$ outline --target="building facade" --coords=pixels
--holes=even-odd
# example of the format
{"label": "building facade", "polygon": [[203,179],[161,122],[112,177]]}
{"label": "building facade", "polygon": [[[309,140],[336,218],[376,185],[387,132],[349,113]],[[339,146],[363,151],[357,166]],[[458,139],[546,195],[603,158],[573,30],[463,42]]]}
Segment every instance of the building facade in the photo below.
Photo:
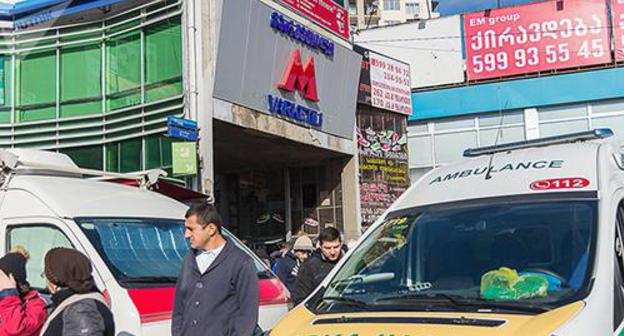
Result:
{"label": "building facade", "polygon": [[[416,181],[432,168],[459,160],[466,148],[499,144],[604,127],[612,128],[618,143],[624,142],[624,108],[621,84],[624,75],[620,17],[622,6],[613,0],[608,7],[604,2],[571,1],[561,5],[551,1],[537,3],[445,17],[427,21],[420,26],[415,23],[364,31],[355,39],[361,44],[371,49],[391,55],[412,64],[412,99],[414,111],[408,125],[408,139],[411,182]],[[538,24],[543,28],[539,34],[527,32]],[[567,22],[577,22],[576,26],[567,26]]]}
{"label": "building facade", "polygon": [[[167,119],[172,116],[196,121],[198,125],[198,171],[196,175],[173,176],[180,183],[213,196],[230,229],[240,237],[250,240],[284,239],[301,232],[316,234],[323,226],[335,226],[344,231],[347,238],[359,236],[359,212],[357,196],[357,148],[355,140],[355,109],[361,56],[353,51],[349,40],[348,11],[335,1],[325,0],[316,8],[303,8],[280,1],[247,0],[241,1],[150,1],[66,2],[58,0],[44,3],[24,2],[9,6],[0,13],[1,25],[0,61],[2,76],[0,119],[0,147],[36,148],[67,153],[82,167],[117,172],[132,172],[161,167],[172,175],[172,143],[184,141],[167,136]],[[323,18],[319,22],[305,10],[310,10]]]}

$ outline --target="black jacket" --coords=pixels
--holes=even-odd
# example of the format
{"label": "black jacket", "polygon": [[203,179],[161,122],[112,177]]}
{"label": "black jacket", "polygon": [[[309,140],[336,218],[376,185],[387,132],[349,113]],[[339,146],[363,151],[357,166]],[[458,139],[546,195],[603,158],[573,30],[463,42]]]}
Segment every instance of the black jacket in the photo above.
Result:
{"label": "black jacket", "polygon": [[287,288],[291,293],[293,292],[295,287],[295,283],[300,265],[300,263],[297,258],[293,253],[289,251],[281,258],[277,259],[275,267],[275,272],[280,280]]}
{"label": "black jacket", "polygon": [[317,251],[312,254],[312,256],[302,264],[299,270],[295,284],[294,289],[291,293],[295,304],[299,304],[309,295],[313,292],[316,288],[330,272],[338,261],[332,262],[326,259],[320,252]]}
{"label": "black jacket", "polygon": [[[115,330],[113,316],[108,307],[102,302],[92,299],[85,299],[71,304],[64,309],[61,314],[57,315],[54,319],[50,321],[49,326],[42,336],[114,336]],[[59,305],[64,301],[77,294],[70,289],[63,289],[51,297],[55,307]]]}
{"label": "black jacket", "polygon": [[259,288],[257,271],[253,260],[228,240],[223,249],[204,274],[200,274],[195,257],[197,252],[192,250],[187,253],[176,285],[174,306],[172,322],[172,336],[202,336],[206,335],[215,336],[252,336],[258,322],[259,304]]}

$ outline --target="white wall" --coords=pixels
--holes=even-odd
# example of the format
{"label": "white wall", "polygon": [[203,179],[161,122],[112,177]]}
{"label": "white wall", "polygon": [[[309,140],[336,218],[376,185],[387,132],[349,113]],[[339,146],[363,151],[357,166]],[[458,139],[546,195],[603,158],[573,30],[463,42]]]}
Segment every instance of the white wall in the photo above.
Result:
{"label": "white wall", "polygon": [[359,32],[355,37],[355,42],[367,48],[389,56],[409,63],[411,67],[411,76],[412,88],[417,88],[454,83],[460,83],[464,81],[464,63],[462,57],[460,15],[451,16],[393,26],[373,28]]}

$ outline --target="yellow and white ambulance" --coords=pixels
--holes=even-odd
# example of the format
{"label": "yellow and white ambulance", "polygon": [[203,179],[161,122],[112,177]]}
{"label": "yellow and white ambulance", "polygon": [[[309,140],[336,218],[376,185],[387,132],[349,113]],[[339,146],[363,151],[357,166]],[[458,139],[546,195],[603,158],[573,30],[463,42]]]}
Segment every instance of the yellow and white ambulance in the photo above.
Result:
{"label": "yellow and white ambulance", "polygon": [[274,327],[270,336],[505,336],[569,336],[624,335],[624,251],[622,243],[624,232],[624,166],[620,149],[606,138],[613,134],[608,128],[592,131],[517,143],[466,150],[462,162],[432,170],[406,191],[376,224],[372,226],[309,298],[291,312]]}

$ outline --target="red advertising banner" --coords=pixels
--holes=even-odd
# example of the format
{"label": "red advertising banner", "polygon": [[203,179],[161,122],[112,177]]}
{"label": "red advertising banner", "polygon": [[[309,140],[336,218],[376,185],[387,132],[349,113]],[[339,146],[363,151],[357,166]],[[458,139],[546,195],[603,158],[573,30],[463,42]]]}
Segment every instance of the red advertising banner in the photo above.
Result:
{"label": "red advertising banner", "polygon": [[322,26],[341,36],[346,39],[350,39],[349,24],[349,17],[347,9],[330,0],[281,0],[281,2],[288,5],[305,16],[318,23]]}
{"label": "red advertising banner", "polygon": [[583,66],[611,62],[610,45],[606,3],[603,1],[568,0],[564,1],[550,1],[465,14],[463,23],[464,27],[468,79],[473,80],[522,74],[549,70]]}
{"label": "red advertising banner", "polygon": [[616,61],[624,61],[624,0],[611,0],[611,8],[613,33],[614,37],[615,57]]}

